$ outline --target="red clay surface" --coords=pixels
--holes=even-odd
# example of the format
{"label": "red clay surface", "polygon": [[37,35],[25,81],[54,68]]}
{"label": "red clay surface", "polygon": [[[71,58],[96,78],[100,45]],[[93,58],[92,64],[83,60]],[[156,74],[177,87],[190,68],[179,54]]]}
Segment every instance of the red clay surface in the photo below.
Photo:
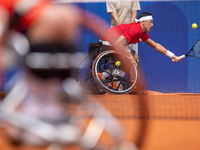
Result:
{"label": "red clay surface", "polygon": [[[152,118],[148,119],[144,122],[142,122],[136,118],[132,117],[125,117],[127,116],[131,116],[132,112],[132,100],[139,96],[133,95],[113,95],[105,94],[96,96],[95,97],[96,100],[100,101],[114,116],[117,115],[122,117],[118,119],[124,132],[124,141],[129,141],[133,142],[137,141],[138,135],[140,134],[139,129],[140,131],[141,127],[139,123],[146,123],[143,134],[142,141],[141,150],[200,150],[200,119],[168,119]],[[200,94],[176,93],[172,93],[168,94],[164,93],[149,91],[144,91],[149,94],[144,96],[148,100],[149,106],[153,106],[156,104],[152,102],[170,102],[170,107],[164,107],[164,103],[156,110],[157,112],[153,112],[153,109],[150,109],[150,115],[163,115],[169,115],[162,111],[167,110],[174,113],[176,115],[184,116],[184,113],[190,117],[186,112],[189,110],[181,110],[181,115],[178,107],[180,103],[184,102],[186,106],[185,107],[194,107],[196,115],[199,115],[200,107],[200,103],[194,103],[200,100]],[[11,146],[6,137],[8,136],[4,133],[5,129],[1,127],[0,134],[0,150],[14,150],[18,148]],[[37,150],[38,148],[34,147],[23,146],[23,147],[17,149],[24,150]],[[89,95],[88,99],[94,99],[93,95]],[[40,149],[42,150],[47,148],[39,148]],[[179,111],[176,112],[177,108]],[[70,149],[75,149],[73,148],[67,148]]]}

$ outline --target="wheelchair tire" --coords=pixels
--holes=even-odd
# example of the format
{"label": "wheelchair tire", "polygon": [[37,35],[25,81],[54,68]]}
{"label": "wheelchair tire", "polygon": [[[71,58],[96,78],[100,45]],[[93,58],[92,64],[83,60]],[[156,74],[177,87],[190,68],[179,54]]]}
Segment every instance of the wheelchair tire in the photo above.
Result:
{"label": "wheelchair tire", "polygon": [[[132,66],[128,68],[130,69],[125,69],[124,65],[125,66],[126,66],[125,62],[121,60],[118,59],[120,58],[116,56],[119,55],[121,56],[119,57],[124,57],[125,59],[129,59],[129,57],[115,50],[108,50],[104,52],[103,52],[97,56],[93,63],[92,70],[92,72],[94,79],[99,86],[106,92],[110,93],[111,94],[126,94],[131,92],[135,89],[139,74],[138,68],[134,65],[130,65]],[[116,61],[120,61],[122,65],[118,66],[115,65]]]}

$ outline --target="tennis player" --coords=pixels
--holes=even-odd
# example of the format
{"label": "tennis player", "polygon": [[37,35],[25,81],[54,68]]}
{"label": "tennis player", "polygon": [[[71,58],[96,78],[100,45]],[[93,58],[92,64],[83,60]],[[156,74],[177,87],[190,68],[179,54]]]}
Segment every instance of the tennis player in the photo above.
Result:
{"label": "tennis player", "polygon": [[130,45],[131,44],[135,44],[143,41],[151,47],[153,48],[160,53],[165,55],[169,57],[174,61],[172,62],[176,62],[180,61],[178,60],[176,55],[158,43],[154,42],[153,40],[149,38],[149,36],[147,32],[151,32],[150,31],[153,26],[153,18],[151,13],[145,12],[143,12],[139,14],[138,19],[136,23],[124,24],[118,25],[107,30],[105,34],[103,35],[101,39],[104,45],[111,45],[115,47],[116,49],[130,57],[131,63],[137,65],[136,61],[138,60],[138,55],[135,53],[133,53],[133,55],[127,51],[126,46]]}
{"label": "tennis player", "polygon": [[75,58],[76,47],[75,42],[81,26],[85,26],[90,29],[99,36],[102,36],[103,34],[109,27],[104,21],[95,15],[76,6],[71,4],[63,5],[51,3],[51,0],[0,0],[0,45],[5,44],[5,34],[9,29],[13,29],[25,34],[30,44],[30,48],[24,57],[26,68],[25,78],[23,78],[27,84],[28,93],[25,98],[22,109],[25,112],[36,117],[48,120],[59,118],[62,113],[57,102],[57,93],[61,91],[62,87],[62,82],[67,78],[71,78],[71,71],[75,60],[79,60]]}

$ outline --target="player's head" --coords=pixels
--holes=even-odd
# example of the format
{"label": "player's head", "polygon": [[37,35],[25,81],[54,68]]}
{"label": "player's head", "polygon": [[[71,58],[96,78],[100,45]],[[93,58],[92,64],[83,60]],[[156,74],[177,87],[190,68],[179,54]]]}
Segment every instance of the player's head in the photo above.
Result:
{"label": "player's head", "polygon": [[143,20],[149,20],[147,19],[143,18],[149,16],[149,19],[152,19],[153,21],[152,14],[147,12],[143,12],[141,13],[140,13],[138,17],[138,18],[139,23],[141,18],[141,20],[145,19]]}
{"label": "player's head", "polygon": [[153,18],[151,13],[145,12],[143,12],[139,14],[138,19],[137,21],[141,23],[142,29],[145,31],[150,32],[150,31],[153,26]]}

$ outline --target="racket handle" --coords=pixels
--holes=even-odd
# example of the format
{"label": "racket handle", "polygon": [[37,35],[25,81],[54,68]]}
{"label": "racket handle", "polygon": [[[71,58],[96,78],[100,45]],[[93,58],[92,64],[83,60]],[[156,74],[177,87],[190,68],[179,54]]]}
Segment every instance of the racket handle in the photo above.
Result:
{"label": "racket handle", "polygon": [[[182,55],[176,58],[179,60],[182,60],[180,59],[187,57],[184,55]],[[173,62],[176,62],[175,59],[172,59]]]}
{"label": "racket handle", "polygon": [[185,58],[185,55],[182,55],[178,57],[176,58],[179,59]]}

